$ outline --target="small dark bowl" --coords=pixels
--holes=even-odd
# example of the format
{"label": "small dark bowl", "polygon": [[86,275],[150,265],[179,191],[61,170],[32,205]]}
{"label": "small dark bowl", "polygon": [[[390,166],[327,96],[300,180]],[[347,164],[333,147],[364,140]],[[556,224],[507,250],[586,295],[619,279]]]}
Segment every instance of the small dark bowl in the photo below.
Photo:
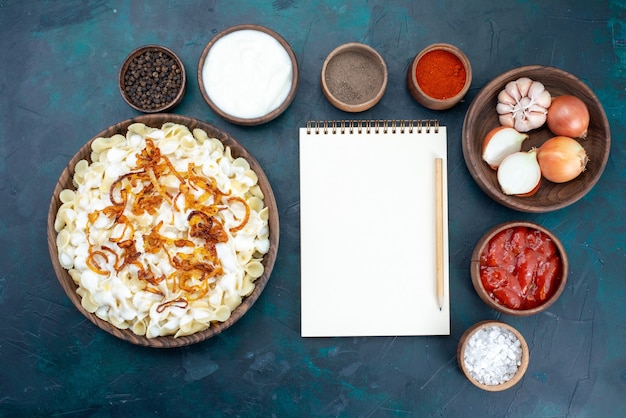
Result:
{"label": "small dark bowl", "polygon": [[[589,87],[573,75],[557,68],[545,66],[526,66],[513,69],[502,74],[491,81],[480,91],[471,104],[465,117],[462,134],[462,147],[465,161],[471,175],[482,190],[495,201],[509,208],[524,212],[541,213],[557,210],[575,203],[589,192],[601,177],[609,156],[611,139],[609,124],[601,103]],[[503,90],[508,82],[524,77],[541,82],[553,97],[569,94],[580,98],[587,106],[590,116],[590,123],[586,139],[579,142],[585,148],[589,161],[584,172],[573,180],[558,184],[542,178],[540,186],[534,195],[524,197],[504,194],[499,185],[496,171],[490,168],[482,159],[482,145],[485,137],[490,130],[500,125],[496,108],[498,94]],[[524,141],[522,150],[527,151],[533,148],[537,148],[547,140],[555,135],[545,126],[528,132],[530,137]]]}
{"label": "small dark bowl", "polygon": [[[530,356],[528,344],[520,332],[513,327],[505,323],[498,321],[482,321],[475,324],[466,331],[460,338],[457,348],[457,360],[459,367],[469,381],[477,387],[484,390],[493,392],[502,391],[510,388],[517,384],[524,376],[529,364]],[[521,362],[515,375],[509,380],[503,383],[495,385],[487,385],[478,381],[473,377],[466,364],[465,359],[465,352],[470,339],[476,332],[493,326],[497,326],[503,328],[512,332],[520,342],[522,352],[521,357]]]}
{"label": "small dark bowl", "polygon": [[[261,25],[249,24],[243,24],[230,27],[224,30],[213,37],[203,50],[198,64],[197,75],[201,94],[204,100],[214,112],[224,119],[234,124],[246,126],[253,126],[266,123],[274,119],[283,113],[289,106],[295,97],[299,80],[299,68],[296,56],[291,46],[282,36],[270,29]],[[241,117],[230,113],[219,107],[207,91],[208,86],[204,80],[203,73],[207,58],[212,47],[223,38],[235,32],[245,30],[257,31],[270,36],[276,40],[284,49],[290,58],[292,69],[292,73],[290,89],[286,97],[280,105],[267,113],[257,117]]]}
{"label": "small dark bowl", "polygon": [[[497,225],[484,234],[475,247],[471,256],[470,273],[473,286],[479,297],[491,308],[502,313],[513,316],[529,316],[546,310],[559,298],[566,286],[568,274],[568,259],[564,248],[561,242],[552,232],[540,225],[532,222],[520,221],[511,221]],[[540,305],[529,309],[514,309],[507,307],[496,301],[483,285],[480,274],[481,260],[481,255],[490,242],[499,232],[516,227],[523,227],[542,232],[554,242],[561,264],[559,281],[553,294]]]}
{"label": "small dark bowl", "polygon": [[[146,45],[133,50],[124,61],[119,71],[119,90],[124,100],[133,108],[144,113],[156,113],[169,111],[179,104],[182,100],[186,91],[186,74],[184,66],[180,58],[171,49],[158,45]],[[164,66],[168,70],[157,72],[158,78],[147,76],[132,76],[134,62],[143,57],[148,53],[159,58],[165,58]],[[151,100],[159,100],[150,106],[145,105],[132,91],[137,89],[141,83],[146,82],[155,88],[147,88],[146,97]],[[165,87],[170,89],[171,93],[164,99],[161,92],[156,90],[157,86],[160,90]]]}
{"label": "small dark bowl", "polygon": [[324,95],[335,107],[347,112],[361,112],[371,108],[380,101],[386,90],[388,79],[388,72],[385,62],[379,53],[373,48],[367,45],[359,43],[349,43],[340,46],[333,50],[324,61],[321,73],[321,84]]}
{"label": "small dark bowl", "polygon": [[[410,93],[415,100],[423,106],[432,110],[445,110],[454,106],[463,99],[470,87],[472,79],[472,71],[470,62],[466,55],[456,46],[444,43],[436,43],[425,48],[416,55],[408,69],[406,79],[408,88]],[[416,72],[421,60],[427,53],[438,50],[450,53],[458,58],[461,62],[465,70],[465,81],[463,86],[459,92],[453,96],[445,98],[436,98],[427,94],[418,83]]]}

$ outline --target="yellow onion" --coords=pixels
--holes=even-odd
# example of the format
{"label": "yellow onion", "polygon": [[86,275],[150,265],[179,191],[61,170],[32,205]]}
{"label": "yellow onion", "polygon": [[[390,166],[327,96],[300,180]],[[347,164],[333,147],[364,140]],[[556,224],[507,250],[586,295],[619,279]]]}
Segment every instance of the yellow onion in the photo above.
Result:
{"label": "yellow onion", "polygon": [[555,183],[563,183],[572,180],[581,174],[585,169],[588,162],[588,157],[586,152],[582,145],[574,139],[566,136],[556,136],[545,142],[537,151],[537,158],[542,174],[546,179]]}
{"label": "yellow onion", "polygon": [[547,116],[546,121],[549,129],[557,136],[565,136],[573,138],[585,138],[587,134],[590,118],[588,109],[584,102],[576,96],[568,95],[564,95],[553,98]]}
{"label": "yellow onion", "polygon": [[537,150],[534,148],[527,152],[519,151],[508,155],[500,164],[497,170],[497,180],[504,194],[520,196],[524,197],[531,196],[538,190],[541,182],[541,173],[537,158]]}
{"label": "yellow onion", "polygon": [[515,128],[500,125],[492,129],[485,137],[483,141],[482,152],[482,158],[491,168],[496,169],[505,157],[513,153],[521,150],[523,141],[527,139],[529,135],[525,133],[521,133],[514,129]]}

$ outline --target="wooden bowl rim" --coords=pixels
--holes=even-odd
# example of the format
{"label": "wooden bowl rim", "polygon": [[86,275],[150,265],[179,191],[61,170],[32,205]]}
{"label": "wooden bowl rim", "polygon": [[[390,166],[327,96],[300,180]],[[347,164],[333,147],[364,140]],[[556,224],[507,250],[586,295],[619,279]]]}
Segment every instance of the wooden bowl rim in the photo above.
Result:
{"label": "wooden bowl rim", "polygon": [[[528,367],[530,359],[530,354],[528,345],[524,337],[517,329],[510,325],[500,321],[494,320],[484,320],[473,325],[465,331],[459,340],[457,348],[457,362],[461,370],[468,380],[477,387],[487,391],[494,392],[506,390],[517,384],[524,376]],[[521,363],[516,374],[509,380],[499,385],[486,385],[479,382],[471,376],[465,364],[464,355],[467,343],[472,335],[479,330],[490,326],[497,326],[510,331],[519,339],[522,351]]]}
{"label": "wooden bowl rim", "polygon": [[[448,109],[459,103],[469,90],[472,80],[472,69],[470,61],[464,52],[457,46],[447,43],[435,43],[426,47],[416,54],[409,67],[407,75],[407,82],[412,96],[421,104],[430,109],[435,110],[443,110]],[[416,72],[417,67],[420,60],[425,54],[436,50],[443,50],[451,53],[461,60],[466,70],[466,80],[465,84],[459,93],[452,97],[445,99],[440,99],[434,98],[425,93],[417,81]]]}
{"label": "wooden bowl rim", "polygon": [[[169,111],[178,105],[182,100],[186,92],[186,72],[184,64],[178,55],[171,49],[161,45],[153,44],[148,44],[135,49],[126,57],[121,66],[118,75],[118,87],[121,95],[125,102],[134,109],[147,114],[150,114]],[[181,69],[181,75],[182,79],[181,84],[181,88],[174,99],[159,108],[151,109],[146,109],[138,106],[131,101],[124,88],[124,76],[133,58],[149,50],[159,50],[165,52],[173,58]]]}
{"label": "wooden bowl rim", "polygon": [[[297,58],[291,46],[281,35],[269,28],[258,24],[242,24],[233,26],[227,28],[215,35],[205,46],[201,54],[197,69],[197,76],[200,92],[204,100],[212,110],[222,118],[231,123],[244,126],[254,126],[266,123],[272,121],[284,112],[294,100],[297,91],[299,80],[299,67]],[[240,30],[250,30],[262,32],[275,38],[286,51],[290,58],[292,65],[292,78],[290,90],[287,96],[281,105],[267,114],[253,118],[243,118],[232,115],[226,112],[216,105],[207,92],[205,86],[202,74],[206,59],[210,50],[217,41],[229,34]]]}
{"label": "wooden bowl rim", "polygon": [[[530,316],[546,310],[560,297],[566,287],[568,275],[569,265],[567,254],[561,242],[552,231],[537,223],[528,221],[508,221],[494,226],[483,235],[474,248],[471,258],[470,271],[473,286],[480,298],[491,308],[502,313],[513,316]],[[531,309],[522,310],[509,308],[499,303],[491,297],[485,289],[480,278],[480,256],[485,247],[493,237],[503,230],[509,229],[516,227],[524,227],[534,229],[544,233],[554,242],[560,257],[562,271],[559,284],[555,292],[552,297],[539,306]]]}
{"label": "wooden bowl rim", "polygon": [[[323,62],[321,73],[321,84],[323,93],[329,102],[341,110],[354,113],[364,111],[370,109],[380,101],[385,94],[388,82],[388,70],[385,61],[378,51],[369,45],[356,42],[350,42],[338,46],[330,52]],[[379,88],[375,95],[371,98],[364,102],[356,104],[345,103],[334,94],[326,81],[326,74],[329,63],[343,53],[351,51],[360,53],[372,58],[374,62],[378,65],[383,74],[383,79]]]}
{"label": "wooden bowl rim", "polygon": [[[593,91],[588,86],[575,76],[557,67],[540,65],[529,65],[511,69],[497,76],[482,88],[473,100],[469,107],[464,120],[462,131],[462,148],[464,157],[468,170],[480,188],[491,198],[504,206],[521,212],[536,213],[543,213],[558,210],[575,203],[586,195],[600,179],[607,163],[610,152],[611,139],[610,128],[606,114],[601,103]],[[550,191],[560,190],[568,184],[579,181],[587,181],[584,185],[565,197],[552,203],[546,202],[547,198],[542,198],[546,192],[543,183],[535,195],[528,197],[505,195],[496,184],[492,184],[483,173],[483,163],[479,150],[482,146],[482,138],[474,138],[472,132],[476,121],[481,119],[478,109],[479,103],[502,90],[507,82],[526,76],[538,81],[542,82],[541,74],[551,74],[557,79],[570,86],[574,85],[584,93],[594,106],[599,116],[599,120],[592,121],[593,126],[597,126],[598,136],[602,135],[604,149],[601,155],[595,155],[595,160],[599,162],[594,178],[578,178],[561,185],[553,185],[542,177],[542,181],[551,184]],[[529,131],[530,135],[549,128],[545,125],[537,130]],[[493,102],[493,111],[495,112],[497,96]]]}
{"label": "wooden bowl rim", "polygon": [[[259,297],[269,280],[276,260],[279,242],[279,220],[275,196],[266,175],[257,160],[234,137],[209,123],[185,116],[173,114],[153,114],[134,117],[110,126],[91,138],[71,159],[62,172],[55,186],[48,210],[47,229],[48,247],[54,271],[61,286],[73,305],[90,321],[101,329],[118,338],[137,345],[158,348],[166,348],[181,347],[200,342],[217,335],[233,325],[249,310]],[[151,338],[134,334],[130,329],[123,330],[87,311],[81,306],[81,298],[76,292],[77,287],[69,274],[58,262],[58,251],[56,243],[57,233],[53,227],[60,204],[59,195],[64,188],[73,188],[71,182],[75,166],[81,159],[90,160],[91,144],[97,137],[109,137],[117,132],[125,134],[128,126],[134,123],[143,123],[148,126],[159,127],[168,122],[185,125],[191,130],[198,128],[205,130],[210,137],[215,137],[231,149],[233,157],[244,157],[257,175],[264,197],[265,204],[269,209],[270,251],[263,257],[264,273],[254,281],[255,287],[251,294],[243,298],[242,303],[232,311],[231,315],[226,321],[212,324],[209,328],[191,335],[178,337],[166,336]]]}

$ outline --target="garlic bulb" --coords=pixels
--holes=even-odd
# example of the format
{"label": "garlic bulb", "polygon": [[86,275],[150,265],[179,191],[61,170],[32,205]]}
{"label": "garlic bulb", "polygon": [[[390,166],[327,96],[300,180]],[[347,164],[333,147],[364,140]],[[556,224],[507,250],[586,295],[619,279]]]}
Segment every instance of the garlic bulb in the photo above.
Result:
{"label": "garlic bulb", "polygon": [[517,80],[509,82],[502,91],[498,94],[498,103],[496,107],[501,125],[512,127],[521,132],[526,132],[541,127],[546,121],[548,109],[550,107],[552,99],[550,94],[540,82],[532,80],[526,77],[522,77]]}

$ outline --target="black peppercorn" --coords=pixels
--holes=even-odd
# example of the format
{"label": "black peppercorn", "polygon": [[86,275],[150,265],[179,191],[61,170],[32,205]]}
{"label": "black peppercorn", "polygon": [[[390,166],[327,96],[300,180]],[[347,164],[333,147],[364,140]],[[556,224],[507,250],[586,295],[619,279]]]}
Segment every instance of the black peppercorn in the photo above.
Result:
{"label": "black peppercorn", "polygon": [[183,77],[175,58],[166,52],[154,49],[148,49],[130,59],[128,66],[122,77],[122,88],[128,100],[137,107],[147,111],[156,111],[172,103],[183,88]]}

